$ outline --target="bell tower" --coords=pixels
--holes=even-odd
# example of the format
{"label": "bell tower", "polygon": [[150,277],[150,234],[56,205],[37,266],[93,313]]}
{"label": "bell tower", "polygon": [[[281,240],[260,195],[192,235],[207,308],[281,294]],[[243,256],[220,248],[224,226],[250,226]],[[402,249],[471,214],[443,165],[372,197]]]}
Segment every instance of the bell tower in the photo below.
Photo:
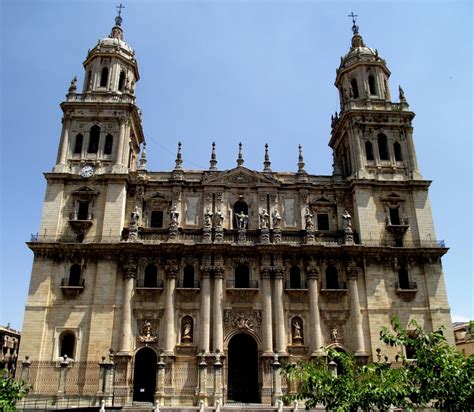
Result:
{"label": "bell tower", "polygon": [[135,86],[139,78],[138,66],[134,51],[124,40],[122,25],[121,10],[120,6],[114,25],[109,36],[98,41],[97,45],[89,51],[83,65],[85,70],[82,93],[78,93],[76,76],[71,82],[66,99],[61,105],[64,114],[61,138],[57,159],[53,172],[78,174],[86,178],[94,174],[123,173],[136,170],[136,164],[141,144],[144,140],[141,124],[141,112],[135,104]]}
{"label": "bell tower", "polygon": [[374,178],[384,180],[393,180],[420,179],[412,135],[412,120],[416,114],[410,111],[403,90],[399,86],[399,103],[392,102],[389,87],[390,72],[384,59],[380,57],[377,50],[366,46],[355,20],[355,15],[351,13],[353,21],[351,46],[348,52],[341,60],[336,76],[335,85],[339,90],[340,112],[332,116],[332,132],[329,144],[334,152],[334,174],[348,178]]}

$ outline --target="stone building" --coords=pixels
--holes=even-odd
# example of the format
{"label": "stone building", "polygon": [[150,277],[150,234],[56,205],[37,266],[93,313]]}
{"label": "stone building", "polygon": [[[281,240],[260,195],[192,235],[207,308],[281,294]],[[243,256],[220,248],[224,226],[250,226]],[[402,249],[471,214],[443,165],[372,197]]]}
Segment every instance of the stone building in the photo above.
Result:
{"label": "stone building", "polygon": [[[231,401],[270,404],[293,387],[279,374],[282,362],[323,355],[322,346],[331,346],[354,353],[361,361],[376,359],[380,327],[388,325],[392,315],[397,315],[408,330],[412,318],[429,330],[452,324],[440,259],[448,249],[436,239],[428,195],[429,181],[423,179],[417,165],[412,126],[413,115],[400,87],[398,104],[392,101],[389,88],[390,71],[377,50],[367,47],[354,22],[351,46],[338,66],[335,83],[340,96],[340,111],[333,116],[329,144],[335,157],[332,176],[308,175],[300,148],[297,173],[273,171],[266,147],[262,171],[246,169],[241,145],[235,169],[219,171],[214,144],[211,149],[209,170],[183,170],[179,144],[174,170],[154,172],[147,169],[145,138],[134,93],[140,75],[134,50],[124,41],[120,15],[111,33],[88,52],[84,65],[85,79],[80,92],[75,78],[61,107],[64,114],[56,166],[46,176],[47,187],[39,235],[28,243],[34,257],[20,358],[29,357],[22,370],[38,395],[110,396],[125,401],[160,401],[162,405],[214,405]],[[391,357],[396,354],[384,347],[381,351]]]}
{"label": "stone building", "polygon": [[6,369],[11,376],[15,376],[16,367],[19,347],[21,336],[20,332],[11,328],[9,323],[6,327],[0,326],[0,343],[2,351],[1,355],[0,364],[0,369]]}

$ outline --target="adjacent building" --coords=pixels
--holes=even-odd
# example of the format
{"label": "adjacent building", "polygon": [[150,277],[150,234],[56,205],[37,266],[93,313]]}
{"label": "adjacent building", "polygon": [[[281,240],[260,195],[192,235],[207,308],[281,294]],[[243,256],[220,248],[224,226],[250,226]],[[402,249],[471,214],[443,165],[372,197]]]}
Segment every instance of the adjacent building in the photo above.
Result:
{"label": "adjacent building", "polygon": [[208,170],[184,170],[179,146],[173,171],[148,171],[144,133],[135,94],[139,76],[137,56],[125,40],[119,15],[110,34],[88,52],[84,65],[84,83],[80,86],[74,78],[61,108],[64,114],[56,164],[46,175],[47,186],[39,234],[28,243],[34,257],[20,357],[30,356],[22,372],[34,386],[33,394],[51,396],[113,397],[121,402],[159,400],[162,405],[213,405],[234,402],[270,404],[293,387],[279,374],[283,361],[321,356],[324,345],[354,353],[362,362],[377,358],[378,347],[392,359],[396,354],[380,344],[379,331],[396,314],[407,328],[413,318],[429,331],[452,324],[440,259],[448,250],[436,237],[428,194],[430,182],[422,178],[417,162],[412,123],[414,116],[400,87],[396,103],[389,90],[389,69],[381,54],[366,45],[354,21],[351,45],[337,67],[335,85],[339,91],[340,109],[331,119],[332,131],[328,142],[333,152],[333,174],[325,176],[308,174],[300,147],[297,172],[273,171],[268,146],[263,152],[263,169],[258,171],[245,167],[243,149],[240,145],[235,168],[219,170],[215,144],[211,146]]}

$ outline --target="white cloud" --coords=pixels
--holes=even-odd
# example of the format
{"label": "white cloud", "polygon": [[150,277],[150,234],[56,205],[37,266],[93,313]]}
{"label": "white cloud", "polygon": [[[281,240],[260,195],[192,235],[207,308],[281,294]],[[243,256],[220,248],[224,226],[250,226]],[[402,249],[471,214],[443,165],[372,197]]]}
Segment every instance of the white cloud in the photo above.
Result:
{"label": "white cloud", "polygon": [[452,321],[455,322],[469,322],[471,319],[465,316],[454,314],[452,316]]}

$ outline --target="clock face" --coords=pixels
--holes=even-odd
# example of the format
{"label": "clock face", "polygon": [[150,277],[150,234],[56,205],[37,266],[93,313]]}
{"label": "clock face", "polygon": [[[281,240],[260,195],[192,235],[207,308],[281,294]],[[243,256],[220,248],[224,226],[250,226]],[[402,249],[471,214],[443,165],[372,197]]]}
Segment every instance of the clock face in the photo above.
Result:
{"label": "clock face", "polygon": [[89,177],[93,176],[94,172],[94,168],[92,166],[88,165],[86,166],[85,166],[81,169],[80,176],[85,178],[89,178]]}

